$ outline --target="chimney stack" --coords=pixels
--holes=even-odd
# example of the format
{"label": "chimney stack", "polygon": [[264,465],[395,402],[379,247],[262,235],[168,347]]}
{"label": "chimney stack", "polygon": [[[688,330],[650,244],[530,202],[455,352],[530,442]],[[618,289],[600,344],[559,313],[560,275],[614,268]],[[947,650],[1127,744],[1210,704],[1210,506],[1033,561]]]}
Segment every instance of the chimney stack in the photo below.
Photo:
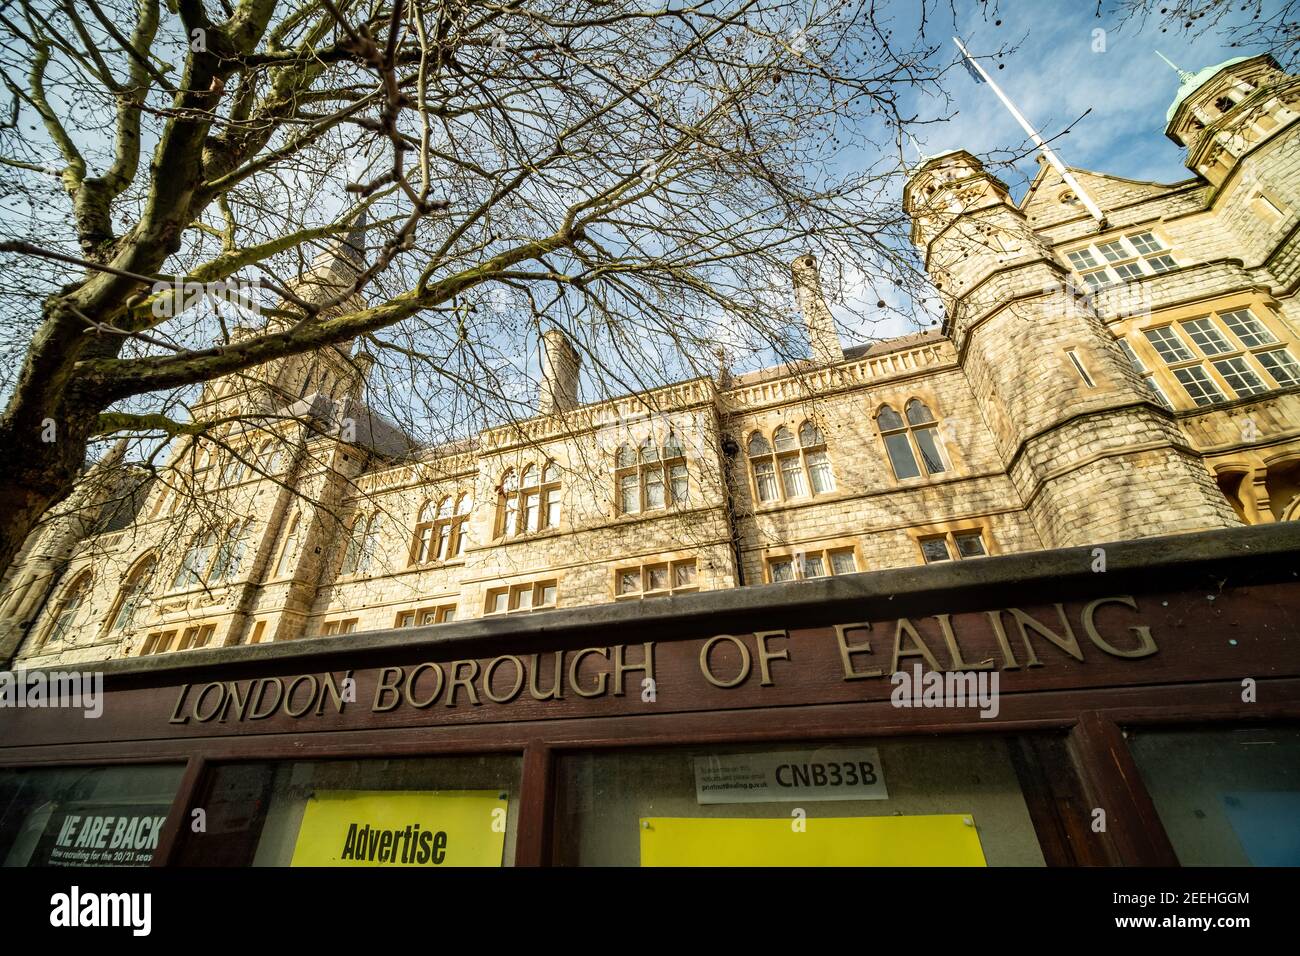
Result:
{"label": "chimney stack", "polygon": [[825,303],[822,293],[817,261],[813,255],[807,254],[797,257],[792,264],[792,271],[796,302],[803,316],[809,339],[812,360],[819,365],[835,364],[844,361],[844,355],[831,312]]}
{"label": "chimney stack", "polygon": [[554,328],[542,333],[541,380],[539,387],[538,412],[544,415],[562,414],[578,406],[578,380],[580,364],[580,357],[567,336],[562,330]]}

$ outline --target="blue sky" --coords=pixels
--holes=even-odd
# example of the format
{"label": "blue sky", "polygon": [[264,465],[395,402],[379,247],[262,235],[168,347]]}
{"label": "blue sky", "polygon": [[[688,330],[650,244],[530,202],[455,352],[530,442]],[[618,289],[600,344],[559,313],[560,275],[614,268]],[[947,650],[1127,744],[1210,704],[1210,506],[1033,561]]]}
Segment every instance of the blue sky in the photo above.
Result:
{"label": "blue sky", "polygon": [[[1181,148],[1164,136],[1165,113],[1180,84],[1178,76],[1154,54],[1157,48],[1183,69],[1193,72],[1251,50],[1230,49],[1217,31],[1199,37],[1180,30],[1163,32],[1158,21],[1120,23],[1112,14],[1095,15],[1095,4],[1086,0],[1014,0],[989,19],[970,11],[960,20],[965,44],[977,56],[1014,43],[1019,49],[995,61],[980,61],[1020,109],[1046,135],[1059,132],[1091,109],[1067,136],[1053,143],[1066,164],[1137,179],[1171,182],[1188,178]],[[1023,141],[1019,127],[989,88],[956,73],[947,85],[956,115],[944,125],[928,127],[919,138],[926,154],[963,147],[976,154]],[[943,106],[930,98],[916,101],[923,116],[941,115]],[[1032,155],[1016,166],[1023,177],[1032,177],[1037,165]],[[1094,52],[1094,30],[1104,30],[1105,52]],[[1024,193],[1023,180],[1008,179],[1017,199]],[[1249,15],[1236,10],[1227,20],[1234,22]],[[947,47],[957,55],[950,39]]]}

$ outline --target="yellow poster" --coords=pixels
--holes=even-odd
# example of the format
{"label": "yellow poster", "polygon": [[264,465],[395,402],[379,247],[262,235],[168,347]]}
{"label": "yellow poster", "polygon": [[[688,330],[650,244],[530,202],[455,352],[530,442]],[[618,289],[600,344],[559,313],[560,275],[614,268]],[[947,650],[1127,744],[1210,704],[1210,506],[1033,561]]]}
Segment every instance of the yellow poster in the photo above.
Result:
{"label": "yellow poster", "polygon": [[508,803],[506,796],[498,791],[460,790],[456,791],[317,791],[307,802],[292,859],[291,866],[406,866],[493,867],[502,865]]}
{"label": "yellow poster", "polygon": [[986,866],[973,816],[967,814],[847,818],[765,819],[649,818],[640,821],[641,866]]}

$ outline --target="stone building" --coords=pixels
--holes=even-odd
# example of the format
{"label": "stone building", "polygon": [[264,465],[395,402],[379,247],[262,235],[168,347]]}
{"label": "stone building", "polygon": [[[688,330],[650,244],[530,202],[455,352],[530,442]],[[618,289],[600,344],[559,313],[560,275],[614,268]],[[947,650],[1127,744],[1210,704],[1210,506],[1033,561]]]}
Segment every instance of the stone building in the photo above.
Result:
{"label": "stone building", "polygon": [[[90,471],[74,496],[33,535],[6,578],[0,614],[0,654],[29,667],[393,628],[596,604],[1293,519],[1300,514],[1300,125],[1300,82],[1260,55],[1187,74],[1168,115],[1167,135],[1186,148],[1191,178],[1168,186],[1073,170],[1107,215],[1100,225],[1046,163],[1020,202],[969,153],[958,150],[920,162],[903,193],[916,244],[946,308],[942,330],[842,349],[810,255],[792,263],[795,297],[809,329],[809,360],[726,379],[701,378],[599,404],[580,403],[577,353],[559,330],[545,333],[538,415],[445,447],[420,449],[364,403],[369,357],[348,343],[208,384],[195,417],[249,410],[279,415],[205,443],[180,445],[156,480],[135,482],[111,461]],[[303,278],[299,294],[330,294],[360,261],[352,236]]]}

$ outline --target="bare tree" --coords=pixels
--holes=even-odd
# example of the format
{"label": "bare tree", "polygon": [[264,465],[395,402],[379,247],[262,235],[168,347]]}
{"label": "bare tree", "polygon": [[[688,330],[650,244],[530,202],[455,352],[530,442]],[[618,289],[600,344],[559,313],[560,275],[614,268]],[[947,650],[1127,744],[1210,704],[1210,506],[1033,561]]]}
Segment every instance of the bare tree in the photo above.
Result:
{"label": "bare tree", "polygon": [[[9,336],[6,410],[0,418],[0,568],[6,567],[42,514],[67,496],[95,443],[129,436],[152,462],[165,442],[201,435],[217,441],[233,423],[204,415],[205,381],[253,375],[264,365],[354,339],[374,363],[368,401],[425,444],[455,439],[478,427],[532,415],[526,357],[546,326],[561,326],[582,352],[590,383],[611,395],[717,370],[718,354],[795,356],[787,264],[809,249],[861,284],[871,304],[926,294],[897,198],[911,118],[899,106],[908,90],[938,85],[953,61],[928,5],[902,26],[871,1],[739,0],[648,8],[631,0],[103,0],[9,0],[0,4],[0,74],[9,98],[0,134],[3,192],[0,288]],[[193,305],[186,289],[255,278],[262,291],[238,307]],[[321,282],[313,264],[345,240],[355,266]]]}
{"label": "bare tree", "polygon": [[1300,62],[1300,0],[1098,0],[1098,13],[1107,7],[1123,21],[1134,21],[1141,25],[1153,20],[1160,25],[1161,32],[1185,33],[1195,36],[1213,32],[1222,38],[1225,46],[1244,55],[1270,53],[1288,73]]}

